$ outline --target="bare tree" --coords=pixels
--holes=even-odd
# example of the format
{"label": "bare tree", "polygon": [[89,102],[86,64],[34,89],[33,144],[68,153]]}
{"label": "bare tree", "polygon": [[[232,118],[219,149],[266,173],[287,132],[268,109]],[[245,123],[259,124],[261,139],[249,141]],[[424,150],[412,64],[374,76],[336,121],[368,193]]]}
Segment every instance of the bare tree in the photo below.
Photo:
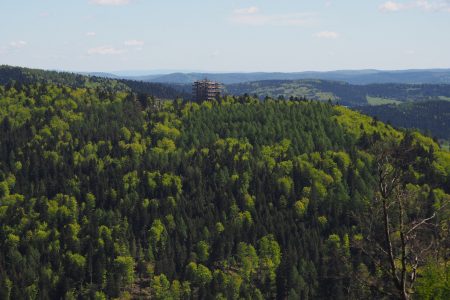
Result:
{"label": "bare tree", "polygon": [[[436,218],[438,211],[433,209],[429,203],[420,203],[418,193],[407,186],[405,172],[415,156],[413,147],[405,147],[385,143],[376,146],[377,188],[371,201],[368,212],[360,221],[364,228],[363,239],[357,246],[368,256],[378,272],[378,277],[371,277],[367,284],[378,291],[389,296],[405,300],[410,298],[414,290],[414,286],[417,276],[417,271],[420,266],[424,265],[429,257],[437,254],[438,244]],[[444,203],[440,208],[446,207]]]}

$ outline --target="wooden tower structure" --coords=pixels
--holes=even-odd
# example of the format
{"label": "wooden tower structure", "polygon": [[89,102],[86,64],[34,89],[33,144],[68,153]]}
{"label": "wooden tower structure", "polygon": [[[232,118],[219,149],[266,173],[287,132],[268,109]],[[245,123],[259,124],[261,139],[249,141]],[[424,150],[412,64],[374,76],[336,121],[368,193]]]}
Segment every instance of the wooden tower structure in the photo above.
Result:
{"label": "wooden tower structure", "polygon": [[195,101],[200,102],[204,101],[213,100],[217,98],[220,94],[222,89],[222,85],[221,84],[217,82],[205,79],[203,80],[195,81],[193,84],[193,97]]}

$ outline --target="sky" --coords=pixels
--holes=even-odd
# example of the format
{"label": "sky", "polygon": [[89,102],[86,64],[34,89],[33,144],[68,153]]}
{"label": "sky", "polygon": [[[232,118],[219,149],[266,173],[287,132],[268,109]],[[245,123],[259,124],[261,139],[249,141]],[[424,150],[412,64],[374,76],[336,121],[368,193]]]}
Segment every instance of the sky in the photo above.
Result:
{"label": "sky", "polygon": [[374,0],[135,0],[0,0],[0,64],[57,70],[110,72],[131,70],[144,72],[195,71],[222,72],[235,72],[276,71],[283,72],[341,70],[346,69],[403,69],[450,68],[450,0],[400,0],[396,1]]}

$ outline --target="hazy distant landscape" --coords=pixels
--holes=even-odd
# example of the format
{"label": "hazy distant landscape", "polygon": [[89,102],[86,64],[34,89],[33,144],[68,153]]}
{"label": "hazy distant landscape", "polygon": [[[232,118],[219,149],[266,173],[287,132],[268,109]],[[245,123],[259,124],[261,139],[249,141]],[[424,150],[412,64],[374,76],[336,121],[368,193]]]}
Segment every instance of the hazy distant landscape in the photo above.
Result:
{"label": "hazy distant landscape", "polygon": [[[246,82],[272,80],[290,80],[313,79],[340,81],[344,81],[353,84],[395,83],[420,84],[450,84],[450,69],[425,69],[423,70],[402,70],[392,71],[370,70],[350,70],[323,72],[307,72],[285,73],[279,72],[231,73],[182,73],[160,74],[154,74],[145,76],[126,76],[126,78],[131,79],[144,81],[166,83],[188,84],[201,79],[207,78],[227,84],[233,84]],[[104,76],[121,77],[113,74],[107,74]]]}

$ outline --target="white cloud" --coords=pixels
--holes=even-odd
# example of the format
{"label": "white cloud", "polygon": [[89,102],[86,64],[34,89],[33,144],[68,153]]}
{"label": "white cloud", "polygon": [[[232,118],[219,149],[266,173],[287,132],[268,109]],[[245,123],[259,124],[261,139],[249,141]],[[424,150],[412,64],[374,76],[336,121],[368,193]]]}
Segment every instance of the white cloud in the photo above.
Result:
{"label": "white cloud", "polygon": [[124,42],[124,45],[128,46],[132,46],[139,47],[144,45],[145,43],[144,41],[140,40],[128,40]]}
{"label": "white cloud", "polygon": [[386,2],[381,5],[380,5],[379,9],[384,12],[395,12],[407,9],[408,7],[408,5],[391,1],[387,1],[389,2]]}
{"label": "white cloud", "polygon": [[450,12],[450,0],[430,1],[423,0],[419,0],[415,2],[415,6],[420,9],[424,11],[439,12]]}
{"label": "white cloud", "polygon": [[329,31],[322,31],[317,33],[314,35],[318,38],[329,39],[335,39],[339,38],[339,34],[337,32]]}
{"label": "white cloud", "polygon": [[379,10],[383,12],[396,12],[415,9],[427,12],[450,12],[450,0],[434,0],[430,1],[426,0],[418,0],[412,1],[402,3],[398,2],[388,1],[379,6]]}
{"label": "white cloud", "polygon": [[116,55],[121,54],[125,52],[124,50],[115,48],[111,46],[100,46],[98,47],[92,48],[87,51],[88,54],[91,55]]}
{"label": "white cloud", "polygon": [[278,14],[265,14],[261,13],[257,7],[249,7],[235,10],[232,15],[230,20],[234,23],[239,24],[257,26],[269,25],[282,26],[299,26],[306,25],[312,22],[312,14],[308,13],[300,13]]}
{"label": "white cloud", "polygon": [[13,48],[22,48],[26,46],[27,44],[27,42],[22,40],[18,40],[20,41],[13,41],[9,43],[9,46]]}
{"label": "white cloud", "polygon": [[416,1],[415,5],[419,8],[423,10],[429,11],[437,8],[438,3],[431,3],[428,1],[424,1],[418,0],[420,1]]}
{"label": "white cloud", "polygon": [[87,31],[86,36],[92,37],[96,36],[96,32],[88,32]]}
{"label": "white cloud", "polygon": [[237,9],[233,12],[236,14],[255,14],[259,12],[259,8],[255,6],[252,6],[252,7]]}
{"label": "white cloud", "polygon": [[92,3],[99,5],[109,5],[116,6],[129,4],[132,1],[130,0],[91,0],[91,4]]}

